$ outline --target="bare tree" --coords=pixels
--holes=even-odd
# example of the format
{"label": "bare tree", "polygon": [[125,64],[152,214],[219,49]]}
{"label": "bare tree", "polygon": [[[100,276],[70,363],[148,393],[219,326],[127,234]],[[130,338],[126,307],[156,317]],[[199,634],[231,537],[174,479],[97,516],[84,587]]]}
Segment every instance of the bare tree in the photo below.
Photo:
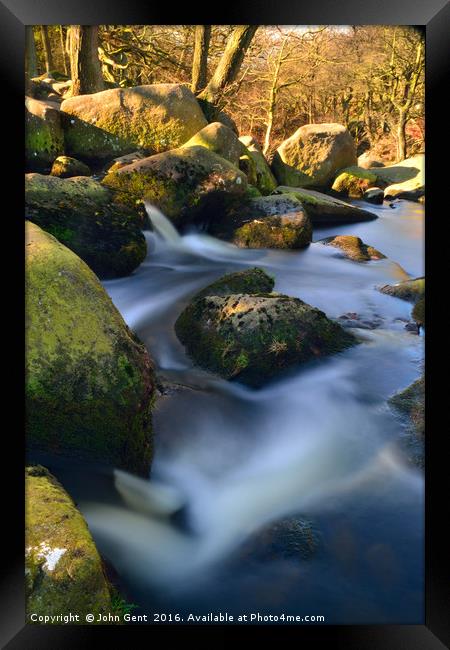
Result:
{"label": "bare tree", "polygon": [[196,25],[195,31],[194,50],[192,69],[192,75],[191,88],[192,92],[196,94],[205,88],[207,80],[207,66],[209,46],[211,34],[211,25]]}
{"label": "bare tree", "polygon": [[35,43],[33,25],[26,25],[26,73],[28,78],[36,77],[38,74],[37,60]]}
{"label": "bare tree", "polygon": [[41,35],[44,55],[45,65],[45,71],[48,75],[53,69],[53,60],[50,42],[48,30],[48,26],[44,25],[41,25]]}
{"label": "bare tree", "polygon": [[206,87],[199,95],[199,99],[205,100],[211,104],[217,106],[224,91],[236,78],[239,71],[246,52],[258,28],[258,25],[243,25],[241,26],[236,26],[227,42],[224,52],[212,77]]}
{"label": "bare tree", "polygon": [[101,65],[98,54],[98,27],[86,25],[75,25],[70,27],[70,56],[72,87],[72,95],[88,94],[97,92],[103,90],[105,86],[102,75],[101,69]]}

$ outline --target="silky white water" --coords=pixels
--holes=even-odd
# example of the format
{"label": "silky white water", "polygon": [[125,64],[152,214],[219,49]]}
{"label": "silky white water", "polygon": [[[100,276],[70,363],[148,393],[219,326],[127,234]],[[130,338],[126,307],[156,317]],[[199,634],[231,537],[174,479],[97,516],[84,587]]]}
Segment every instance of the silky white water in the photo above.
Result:
{"label": "silky white water", "polygon": [[[412,305],[377,292],[375,286],[423,275],[423,207],[411,202],[398,202],[393,210],[386,205],[372,209],[380,216],[376,221],[315,230],[315,240],[334,234],[355,234],[387,255],[387,260],[358,264],[341,257],[334,249],[315,243],[303,251],[242,250],[197,231],[181,236],[157,209],[147,206],[154,231],[146,233],[149,255],[133,276],[103,283],[119,310],[147,346],[163,379],[185,387],[171,390],[157,401],[154,418],[156,452],[150,481],[134,478],[120,472],[115,475],[114,497],[108,503],[85,491],[79,503],[100,549],[115,566],[132,597],[144,610],[164,606],[167,611],[241,610],[250,607],[273,613],[274,608],[287,612],[325,614],[327,622],[422,622],[423,588],[423,474],[411,462],[403,424],[387,405],[387,398],[420,376],[424,338],[404,330]],[[197,369],[175,337],[173,323],[193,294],[223,274],[257,265],[275,277],[275,290],[302,299],[335,318],[354,311],[364,320],[378,322],[378,328],[354,330],[363,343],[338,355],[297,368],[257,391]],[[241,557],[240,548],[265,525],[293,515],[312,517],[322,538],[316,554],[309,560],[279,557],[263,562]]]}

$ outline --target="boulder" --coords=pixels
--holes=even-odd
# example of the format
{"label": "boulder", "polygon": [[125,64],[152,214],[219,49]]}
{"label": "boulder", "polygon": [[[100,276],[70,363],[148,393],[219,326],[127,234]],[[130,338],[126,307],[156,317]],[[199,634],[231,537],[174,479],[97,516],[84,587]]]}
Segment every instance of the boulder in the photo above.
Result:
{"label": "boulder", "polygon": [[391,198],[417,200],[425,194],[425,158],[424,154],[419,154],[415,156],[390,166],[381,168],[376,171],[379,185],[384,187],[385,198]]}
{"label": "boulder", "polygon": [[79,257],[33,223],[26,222],[26,355],[26,408],[28,445],[45,451],[91,459],[123,468],[142,475],[148,475],[152,454],[151,406],[154,393],[153,365],[145,347],[130,330],[95,275]]}
{"label": "boulder", "polygon": [[353,166],[340,171],[333,183],[332,190],[338,193],[351,198],[362,198],[368,189],[376,185],[377,177],[375,174],[363,169]]}
{"label": "boulder", "polygon": [[[93,614],[96,619],[99,614],[108,614],[111,609],[110,587],[106,578],[102,562],[85,521],[68,494],[55,478],[43,466],[28,466],[25,473],[25,502],[26,506],[25,529],[26,550],[25,554],[26,600],[27,615],[52,616],[78,614],[81,619],[74,624],[86,624],[85,615]],[[53,621],[49,623],[60,624],[63,622]]]}
{"label": "boulder", "polygon": [[359,168],[366,169],[385,167],[384,163],[376,159],[371,157],[370,152],[366,151],[358,157],[357,164]]}
{"label": "boulder", "polygon": [[83,177],[61,178],[32,173],[25,176],[25,216],[55,237],[82,258],[99,277],[104,278],[120,277],[130,274],[145,259],[147,251],[146,241],[141,229],[141,218],[136,210],[118,203],[113,192],[91,178]]}
{"label": "boulder", "polygon": [[366,190],[363,195],[363,199],[369,203],[378,204],[382,204],[384,200],[384,192],[381,188],[375,187]]}
{"label": "boulder", "polygon": [[239,161],[242,155],[248,154],[247,148],[242,143],[230,128],[219,122],[214,122],[207,125],[186,142],[182,147],[202,146],[214,152],[227,160],[237,167],[239,166]]}
{"label": "boulder", "polygon": [[299,188],[283,186],[278,186],[275,191],[276,194],[283,194],[288,193],[294,195],[302,204],[304,209],[314,225],[342,223],[350,223],[373,220],[377,218],[376,214],[365,210],[338,199],[316,191]]}
{"label": "boulder", "polygon": [[236,379],[251,386],[259,386],[286,369],[302,362],[345,349],[356,342],[352,334],[327,318],[324,313],[298,299],[275,293],[239,294],[223,296],[210,295],[193,300],[175,322],[175,330],[179,339],[186,347],[188,353],[201,367],[217,373],[226,379]]}
{"label": "boulder", "polygon": [[59,110],[48,102],[38,100],[30,97],[25,97],[25,160],[27,169],[38,171],[48,171],[51,167],[54,160],[60,155],[64,153],[64,134],[61,125]]}
{"label": "boulder", "polygon": [[143,149],[149,154],[154,154],[180,146],[206,125],[207,122],[195,97],[187,86],[179,84],[156,84],[125,88],[114,88],[93,94],[76,96],[65,100],[60,107],[65,133],[66,149],[68,154],[88,160],[104,160]]}
{"label": "boulder", "polygon": [[142,159],[146,157],[145,153],[141,151],[138,151],[115,158],[106,165],[105,171],[110,172],[115,171],[125,166]]}
{"label": "boulder", "polygon": [[275,280],[262,269],[255,267],[225,275],[209,285],[194,296],[193,300],[199,298],[211,295],[220,296],[225,296],[230,294],[243,293],[251,294],[256,293],[270,293],[273,289]]}
{"label": "boulder", "polygon": [[212,222],[210,229],[211,234],[233,242],[236,246],[252,248],[281,248],[296,249],[303,248],[311,243],[312,237],[312,225],[299,200],[291,193],[250,199],[246,204],[231,212],[221,221]]}
{"label": "boulder", "polygon": [[393,407],[407,418],[409,426],[417,435],[424,436],[425,432],[425,383],[424,376],[414,382],[408,387],[390,398],[389,402]]}
{"label": "boulder", "polygon": [[318,549],[320,542],[320,536],[314,523],[306,517],[294,516],[267,525],[249,538],[239,550],[239,558],[259,561],[257,562],[271,561],[282,558],[301,562],[312,557]]}
{"label": "boulder", "polygon": [[61,178],[68,178],[76,176],[91,176],[91,170],[86,164],[74,158],[67,156],[59,156],[53,163],[50,174]]}
{"label": "boulder", "polygon": [[425,277],[416,278],[407,280],[391,285],[385,285],[379,288],[380,292],[411,302],[416,302],[425,295]]}
{"label": "boulder", "polygon": [[339,235],[341,236],[329,237],[317,242],[326,245],[338,248],[347,258],[357,262],[363,262],[373,260],[385,259],[385,256],[373,247],[366,244],[358,237],[350,235]]}
{"label": "boulder", "polygon": [[133,163],[106,175],[102,182],[106,186],[115,189],[122,201],[134,206],[138,200],[146,200],[158,208],[175,224],[180,227],[192,221],[219,218],[222,209],[233,199],[245,197],[247,190],[246,175],[231,163],[202,145],[176,149],[155,155]]}
{"label": "boulder", "polygon": [[251,157],[255,163],[256,173],[256,187],[260,190],[261,194],[266,195],[270,194],[277,187],[277,182],[258,144],[252,136],[242,136],[239,139],[247,148]]}
{"label": "boulder", "polygon": [[343,125],[333,124],[310,124],[302,126],[289,138],[280,145],[275,154],[272,163],[272,170],[279,184],[297,187],[306,187],[325,188],[330,185],[339,170],[356,164],[356,148],[353,138]]}
{"label": "boulder", "polygon": [[418,299],[413,308],[412,313],[412,317],[418,326],[419,327],[425,327],[425,297],[423,296]]}

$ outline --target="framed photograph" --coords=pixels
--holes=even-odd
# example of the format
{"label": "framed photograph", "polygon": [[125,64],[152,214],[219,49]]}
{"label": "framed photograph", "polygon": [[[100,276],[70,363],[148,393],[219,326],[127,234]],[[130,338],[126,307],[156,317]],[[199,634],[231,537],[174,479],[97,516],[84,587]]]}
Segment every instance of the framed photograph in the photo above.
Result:
{"label": "framed photograph", "polygon": [[[431,418],[445,402],[443,381],[429,366],[442,360],[443,323],[429,307],[437,296],[435,264],[446,257],[436,226],[436,198],[446,185],[436,157],[444,145],[450,9],[442,0],[414,7],[384,0],[379,4],[250,5],[194,16],[184,8],[175,14],[130,2],[125,6],[2,0],[0,28],[8,129],[15,145],[7,150],[9,197],[13,212],[26,213],[8,231],[8,248],[14,252],[14,283],[5,277],[7,302],[17,321],[8,334],[7,362],[26,423],[7,460],[7,550],[2,579],[1,643],[7,649],[85,647],[109,634],[117,646],[136,635],[176,642],[192,635],[208,648],[257,635],[348,649],[436,649],[450,647],[447,523],[448,473],[442,446],[444,414],[432,427]],[[425,304],[425,276],[432,279]],[[425,206],[425,175],[431,186]]]}

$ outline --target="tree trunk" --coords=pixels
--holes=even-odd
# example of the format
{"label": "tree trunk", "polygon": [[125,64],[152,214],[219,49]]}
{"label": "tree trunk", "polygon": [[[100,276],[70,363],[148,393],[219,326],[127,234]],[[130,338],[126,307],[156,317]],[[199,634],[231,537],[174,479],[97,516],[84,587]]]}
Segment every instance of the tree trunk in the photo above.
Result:
{"label": "tree trunk", "polygon": [[405,111],[399,111],[397,126],[397,163],[407,158],[406,136],[406,127],[407,119]]}
{"label": "tree trunk", "polygon": [[68,76],[68,69],[66,56],[65,43],[64,35],[63,31],[63,27],[61,24],[59,27],[60,37],[60,41],[61,49],[63,64],[64,73]]}
{"label": "tree trunk", "polygon": [[45,25],[41,25],[41,34],[44,54],[45,64],[45,71],[48,75],[53,69],[53,61],[48,32],[48,27]]}
{"label": "tree trunk", "polygon": [[195,30],[195,36],[194,51],[192,69],[192,73],[191,90],[195,95],[205,88],[207,80],[207,64],[209,47],[211,32],[211,25],[196,25]]}
{"label": "tree trunk", "polygon": [[29,79],[37,76],[38,74],[37,60],[33,26],[28,24],[25,29],[26,29],[26,74]]}
{"label": "tree trunk", "polygon": [[90,94],[104,90],[105,86],[102,75],[101,68],[101,64],[98,55],[98,26],[80,25],[75,25],[70,28],[71,32],[70,39],[70,60],[72,84],[72,95]]}
{"label": "tree trunk", "polygon": [[236,27],[228,40],[225,50],[213,75],[205,89],[200,93],[199,98],[217,106],[220,100],[222,94],[226,87],[234,81],[238,73],[244,57],[245,53],[249,46],[252,39],[258,28],[257,25],[242,25]]}

